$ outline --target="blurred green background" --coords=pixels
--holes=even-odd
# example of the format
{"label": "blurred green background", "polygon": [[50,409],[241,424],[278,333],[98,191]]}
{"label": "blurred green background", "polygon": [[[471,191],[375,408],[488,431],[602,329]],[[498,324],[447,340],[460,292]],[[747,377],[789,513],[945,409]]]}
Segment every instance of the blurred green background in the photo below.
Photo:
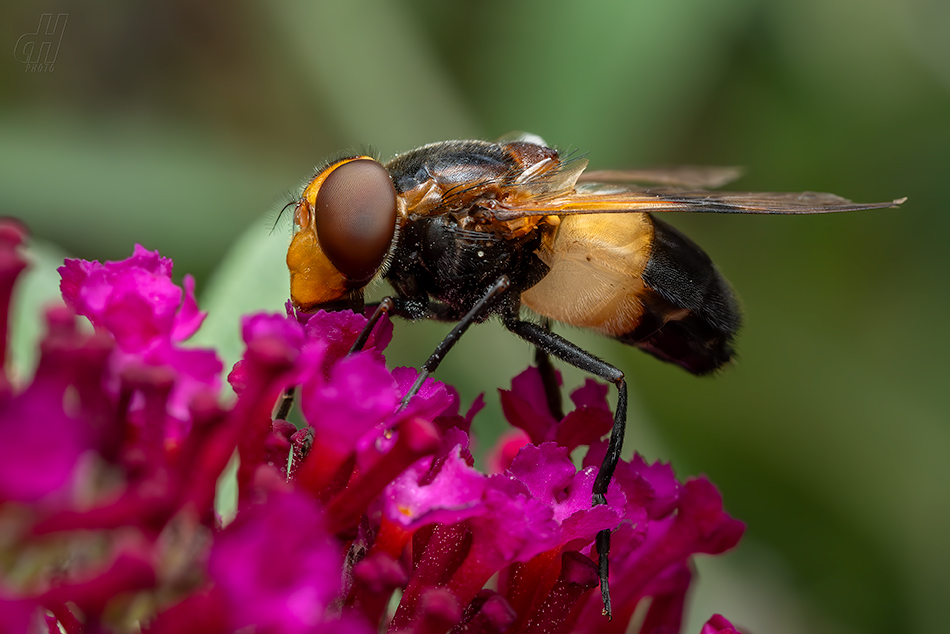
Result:
{"label": "blurred green background", "polygon": [[[950,6],[945,0],[642,0],[631,2],[448,2],[432,0],[321,2],[63,1],[6,3],[0,14],[0,213],[25,219],[36,237],[37,271],[21,295],[17,348],[21,374],[29,372],[28,349],[37,330],[36,304],[56,293],[52,263],[63,253],[97,260],[126,258],[136,241],[175,259],[176,275],[195,274],[203,306],[213,311],[199,342],[220,346],[231,361],[237,354],[237,312],[262,307],[279,310],[288,288],[282,261],[290,226],[271,231],[277,211],[321,159],[340,150],[371,146],[383,156],[447,138],[493,138],[512,130],[534,131],[559,148],[587,152],[593,169],[683,163],[746,166],[736,189],[832,191],[863,203],[910,196],[904,208],[824,217],[666,217],[705,247],[743,298],[746,322],[737,363],[714,378],[697,379],[623,346],[578,332],[561,332],[624,368],[633,388],[628,442],[651,458],[671,459],[679,475],[706,473],[721,487],[729,512],[749,523],[747,538],[736,552],[716,563],[702,561],[689,633],[715,610],[757,633],[945,632],[950,619],[950,392],[946,359],[950,356],[949,216],[945,193],[950,165]],[[438,377],[460,387],[464,407],[481,391],[491,404],[476,423],[485,447],[501,424],[496,392],[530,361],[529,347],[489,323],[470,332],[441,368]],[[446,325],[399,323],[390,361],[418,366],[447,330]],[[60,42],[52,68],[24,62],[28,40]],[[57,35],[34,34],[43,14],[69,15]],[[567,385],[578,385],[584,376],[566,370]]]}

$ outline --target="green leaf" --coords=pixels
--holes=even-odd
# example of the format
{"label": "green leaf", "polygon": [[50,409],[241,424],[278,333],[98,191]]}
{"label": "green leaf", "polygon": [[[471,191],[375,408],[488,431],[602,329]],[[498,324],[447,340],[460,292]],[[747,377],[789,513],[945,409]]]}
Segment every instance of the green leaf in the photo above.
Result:
{"label": "green leaf", "polygon": [[66,253],[55,245],[41,241],[31,241],[27,246],[25,254],[30,266],[20,276],[14,289],[10,318],[10,363],[9,370],[15,383],[24,383],[35,371],[39,353],[38,344],[45,331],[43,312],[46,307],[61,301],[59,286],[60,277],[56,269],[63,264]]}

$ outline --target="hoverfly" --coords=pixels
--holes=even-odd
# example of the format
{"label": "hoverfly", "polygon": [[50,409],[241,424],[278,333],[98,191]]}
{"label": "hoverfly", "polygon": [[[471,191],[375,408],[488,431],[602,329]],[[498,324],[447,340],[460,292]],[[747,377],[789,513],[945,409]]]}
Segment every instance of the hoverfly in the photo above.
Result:
{"label": "hoverfly", "polygon": [[[626,417],[626,386],[623,372],[549,330],[552,321],[594,330],[700,375],[715,371],[733,358],[732,342],[741,322],[736,296],[705,252],[691,240],[650,212],[689,212],[768,214],[810,214],[893,207],[905,200],[860,205],[826,193],[725,193],[700,189],[718,186],[737,176],[736,170],[709,168],[584,173],[586,159],[564,159],[538,137],[525,135],[507,142],[463,140],[433,143],[400,155],[385,165],[369,156],[359,155],[334,160],[318,171],[295,204],[295,232],[287,254],[292,302],[297,311],[363,309],[363,290],[373,279],[384,278],[396,292],[379,306],[403,318],[458,322],[425,363],[407,401],[469,326],[496,314],[507,329],[536,347],[551,411],[559,417],[560,395],[547,354],[613,383],[619,392],[608,448],[593,489],[593,505],[601,504],[621,453]],[[610,613],[607,567],[610,533],[603,530],[596,540],[605,615]],[[521,318],[522,306],[543,317],[540,324]],[[359,347],[380,314],[378,309],[364,332]]]}

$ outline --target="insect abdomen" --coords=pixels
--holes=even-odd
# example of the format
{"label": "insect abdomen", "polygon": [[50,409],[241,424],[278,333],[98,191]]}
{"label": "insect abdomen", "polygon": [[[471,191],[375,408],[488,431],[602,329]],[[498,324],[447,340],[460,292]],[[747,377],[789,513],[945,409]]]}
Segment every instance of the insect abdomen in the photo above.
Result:
{"label": "insect abdomen", "polygon": [[522,293],[521,298],[524,305],[538,313],[560,322],[593,330],[612,337],[623,335],[637,326],[642,309],[640,298],[644,288],[641,276],[649,260],[653,231],[651,219],[645,214],[579,214],[550,219],[538,256],[550,270],[538,283]]}
{"label": "insect abdomen", "polygon": [[593,330],[642,349],[663,360],[674,363],[696,374],[708,373],[728,362],[733,355],[731,342],[740,322],[737,302],[728,284],[702,249],[674,228],[646,214],[581,214],[562,217],[537,254],[550,270],[540,282],[521,294],[523,305],[540,314],[560,322]]}
{"label": "insect abdomen", "polygon": [[684,234],[662,221],[653,218],[654,235],[650,258],[641,276],[645,288],[641,298],[643,309],[637,327],[616,338],[622,342],[634,345],[659,358],[679,365],[695,374],[706,374],[719,368],[733,357],[732,341],[741,323],[738,303],[730,286],[704,251]]}

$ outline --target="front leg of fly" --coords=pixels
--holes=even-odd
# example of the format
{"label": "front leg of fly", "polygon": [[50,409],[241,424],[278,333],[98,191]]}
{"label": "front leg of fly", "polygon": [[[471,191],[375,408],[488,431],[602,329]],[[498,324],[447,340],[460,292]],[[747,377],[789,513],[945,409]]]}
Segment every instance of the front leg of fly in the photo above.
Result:
{"label": "front leg of fly", "polygon": [[434,372],[447,354],[471,325],[482,321],[495,309],[500,297],[510,289],[511,285],[509,278],[503,274],[493,283],[479,300],[440,343],[423,366],[414,384],[403,398],[401,408],[405,407],[409,401],[421,388],[426,378]]}

